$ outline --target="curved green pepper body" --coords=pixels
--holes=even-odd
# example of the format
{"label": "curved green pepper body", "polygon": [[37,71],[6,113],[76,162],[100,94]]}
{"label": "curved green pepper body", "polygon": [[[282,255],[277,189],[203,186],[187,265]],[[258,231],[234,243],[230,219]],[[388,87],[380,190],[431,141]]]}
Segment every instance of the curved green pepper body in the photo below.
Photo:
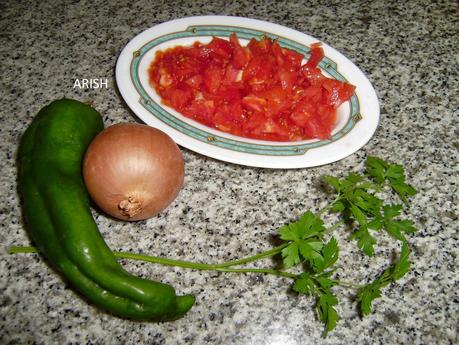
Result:
{"label": "curved green pepper body", "polygon": [[103,239],[92,216],[89,205],[90,201],[82,177],[81,168],[85,151],[91,141],[104,128],[100,114],[89,106],[75,100],[61,99],[50,104],[40,111],[22,137],[19,152],[19,187],[23,200],[23,213],[31,238],[51,264],[61,272],[73,288],[92,303],[118,316],[140,320],[166,321],[179,318],[190,309],[194,302],[194,295],[176,296],[174,289],[169,285],[133,276],[123,269]]}

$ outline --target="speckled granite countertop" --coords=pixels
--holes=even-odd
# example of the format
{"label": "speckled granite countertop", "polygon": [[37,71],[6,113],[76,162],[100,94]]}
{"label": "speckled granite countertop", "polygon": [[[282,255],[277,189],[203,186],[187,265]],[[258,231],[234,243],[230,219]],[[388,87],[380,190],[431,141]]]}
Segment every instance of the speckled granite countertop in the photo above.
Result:
{"label": "speckled granite countertop", "polygon": [[[268,344],[272,345],[323,344],[458,344],[458,213],[458,45],[457,22],[459,11],[457,1],[314,1],[310,2],[257,0],[249,1],[188,1],[2,1],[0,5],[0,120],[1,255],[0,260],[0,344]],[[173,284],[179,293],[195,293],[198,302],[185,317],[172,323],[159,324],[124,321],[103,313],[88,305],[67,288],[59,276],[34,254],[12,256],[5,253],[9,245],[26,245],[30,243],[23,226],[16,186],[16,149],[21,134],[39,109],[52,100],[64,96],[91,101],[104,116],[105,125],[135,120],[117,92],[113,76],[117,56],[125,44],[138,33],[156,24],[175,18],[202,14],[235,15],[267,20],[299,30],[324,41],[342,52],[362,69],[373,83],[381,104],[381,122],[375,135],[363,149],[341,161],[317,168],[287,171],[250,168],[220,162],[183,149],[186,165],[185,185],[178,199],[159,217],[139,223],[117,222],[95,212],[96,219],[107,242],[115,250],[142,252],[195,261],[216,262],[249,255],[271,248],[271,239],[281,224],[294,219],[306,209],[317,209],[328,201],[319,188],[319,176],[361,170],[366,156],[375,155],[405,164],[410,182],[420,189],[409,211],[420,231],[411,240],[413,251],[413,269],[405,278],[385,289],[373,315],[360,319],[350,296],[343,292],[337,309],[341,316],[340,324],[324,341],[321,337],[322,328],[313,313],[313,300],[288,293],[288,280],[264,276],[208,273],[134,262],[123,262],[127,270],[137,274]],[[337,234],[342,246],[339,268],[342,274],[360,280],[380,272],[387,264],[393,248],[388,241],[375,260],[367,261],[343,234]],[[108,78],[108,89],[73,89],[75,78]]]}

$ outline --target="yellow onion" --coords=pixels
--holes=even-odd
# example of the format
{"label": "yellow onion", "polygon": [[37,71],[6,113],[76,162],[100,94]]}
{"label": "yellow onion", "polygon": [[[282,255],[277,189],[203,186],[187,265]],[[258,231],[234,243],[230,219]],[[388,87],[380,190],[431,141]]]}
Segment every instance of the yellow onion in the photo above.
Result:
{"label": "yellow onion", "polygon": [[176,143],[164,132],[146,125],[130,123],[121,123],[106,128],[92,141],[87,150],[83,164],[83,175],[85,184],[92,199],[103,211],[115,218],[132,221],[145,219],[155,216],[166,208],[177,196],[183,184],[184,178],[184,163],[182,155]]}

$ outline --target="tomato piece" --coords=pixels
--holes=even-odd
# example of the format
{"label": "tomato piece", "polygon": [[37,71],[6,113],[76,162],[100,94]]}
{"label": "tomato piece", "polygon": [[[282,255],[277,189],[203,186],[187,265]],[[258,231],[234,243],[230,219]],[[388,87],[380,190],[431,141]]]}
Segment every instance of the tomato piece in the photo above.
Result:
{"label": "tomato piece", "polygon": [[237,123],[242,124],[246,119],[246,115],[241,103],[239,100],[235,100],[229,103],[229,113],[231,118]]}
{"label": "tomato piece", "polygon": [[225,70],[225,73],[224,78],[222,82],[226,84],[231,84],[237,81],[241,78],[242,74],[242,70],[236,67],[232,64],[228,64]]}
{"label": "tomato piece", "polygon": [[229,41],[233,48],[234,49],[239,48],[237,47],[242,47],[240,43],[239,39],[236,33],[234,32],[232,33],[231,33],[229,37]]}
{"label": "tomato piece", "polygon": [[267,104],[267,100],[261,97],[260,97],[253,95],[249,95],[244,97],[243,97],[241,101],[242,106],[248,110],[263,113]]}
{"label": "tomato piece", "polygon": [[313,105],[320,103],[323,97],[323,89],[321,85],[311,85],[311,86],[305,89],[302,95],[303,97],[301,104],[304,104],[305,102],[315,104]]}
{"label": "tomato piece", "polygon": [[304,57],[303,55],[295,51],[288,49],[282,48],[282,52],[285,58],[286,63],[285,67],[290,69],[291,70],[298,70],[301,66],[302,60],[303,62]]}
{"label": "tomato piece", "polygon": [[181,46],[178,48],[182,48],[180,53],[182,53],[188,57],[201,64],[204,64],[211,59],[211,50],[205,45],[200,42],[195,42],[193,45],[189,46]]}
{"label": "tomato piece", "polygon": [[271,54],[275,57],[277,65],[281,67],[284,66],[285,62],[285,58],[282,49],[278,43],[276,41],[272,43],[271,48]]}
{"label": "tomato piece", "polygon": [[289,49],[283,48],[275,41],[271,46],[271,53],[275,58],[278,66],[282,67],[286,71],[296,72],[301,66],[302,61],[305,57],[301,54]]}
{"label": "tomato piece", "polygon": [[216,94],[217,98],[226,102],[228,102],[234,100],[241,100],[241,91],[238,87],[231,85],[221,85],[218,92]]}
{"label": "tomato piece", "polygon": [[292,71],[288,69],[280,68],[277,73],[277,77],[283,90],[287,92],[291,92],[296,83],[297,79],[298,73],[297,71]]}
{"label": "tomato piece", "polygon": [[317,106],[317,113],[321,123],[326,130],[328,134],[328,135],[324,137],[328,138],[330,136],[334,126],[336,122],[336,113],[335,108],[327,104],[323,103],[322,103]]}
{"label": "tomato piece", "polygon": [[[304,87],[305,86],[310,85],[315,85],[322,84],[325,79],[327,79],[327,77],[322,74],[319,68],[315,67],[311,67],[304,65],[300,68],[300,73],[303,78],[302,82]],[[303,82],[306,81],[306,83]]]}
{"label": "tomato piece", "polygon": [[322,124],[318,118],[316,117],[311,117],[303,127],[304,128],[304,132],[307,137],[312,139],[315,138],[323,140],[323,139],[327,139],[330,137],[330,133],[328,128]]}
{"label": "tomato piece", "polygon": [[300,127],[304,127],[307,123],[313,116],[313,110],[311,106],[307,103],[305,104],[300,104],[296,106],[293,110],[290,115],[290,119],[298,126]]}
{"label": "tomato piece", "polygon": [[335,115],[336,113],[331,106],[320,103],[314,103],[305,99],[303,99],[295,108],[290,117],[294,123],[303,129],[305,137],[311,139],[313,138],[326,139],[330,137],[332,129],[335,123]]}
{"label": "tomato piece", "polygon": [[232,58],[231,63],[236,69],[241,69],[250,61],[252,57],[252,53],[250,51],[247,47],[242,47],[236,34],[232,33],[230,36],[230,42],[233,48],[233,54]]}
{"label": "tomato piece", "polygon": [[268,115],[273,116],[282,112],[289,109],[292,104],[288,97],[288,95],[280,86],[276,86],[258,93],[256,94],[266,100],[265,111]]}
{"label": "tomato piece", "polygon": [[239,48],[235,48],[231,63],[235,67],[239,69],[241,69],[245,67],[251,59],[252,58],[252,54],[248,48],[244,47],[237,47]]}
{"label": "tomato piece", "polygon": [[310,49],[310,56],[307,62],[306,61],[306,66],[311,67],[317,67],[319,63],[322,59],[324,56],[324,52],[319,41],[315,43],[311,44]]}
{"label": "tomato piece", "polygon": [[267,117],[266,115],[261,112],[253,112],[248,121],[244,123],[243,129],[246,131],[259,137],[268,134],[273,135],[288,137],[288,129],[281,125],[279,122],[272,118]]}
{"label": "tomato piece", "polygon": [[215,105],[214,101],[210,100],[194,100],[187,107],[183,108],[182,112],[184,115],[208,126],[212,126],[212,119],[215,109]]}
{"label": "tomato piece", "polygon": [[242,78],[243,81],[247,81],[257,76],[258,72],[261,67],[261,63],[264,61],[263,57],[259,56],[254,56],[249,62],[243,71]]}
{"label": "tomato piece", "polygon": [[336,108],[340,106],[343,102],[348,100],[353,94],[355,90],[355,86],[338,80],[332,79],[326,79],[322,84],[324,89],[328,91],[328,103]]}
{"label": "tomato piece", "polygon": [[220,104],[216,112],[219,113],[234,124],[234,125],[239,127],[244,121],[245,119],[244,110],[241,104],[238,100],[233,100],[233,101],[226,103]]}
{"label": "tomato piece", "polygon": [[228,41],[217,37],[213,37],[211,41],[207,46],[212,52],[226,59],[228,59],[231,57],[233,49],[231,43]]}
{"label": "tomato piece", "polygon": [[194,89],[199,89],[202,83],[203,83],[203,79],[202,75],[198,74],[187,79],[185,82],[187,85]]}
{"label": "tomato piece", "polygon": [[266,56],[258,55],[253,57],[251,61],[247,65],[243,71],[242,80],[249,84],[253,91],[258,91],[263,90],[270,87],[275,81],[273,77],[273,72],[275,69],[275,60],[273,56]]}
{"label": "tomato piece", "polygon": [[218,90],[222,82],[224,74],[224,70],[215,66],[210,65],[207,69],[204,70],[203,76],[204,80],[204,84],[208,92],[212,93],[216,93]]}
{"label": "tomato piece", "polygon": [[272,40],[265,36],[261,40],[257,41],[254,37],[249,42],[247,46],[251,52],[254,56],[259,55],[265,55],[269,52],[272,42]]}
{"label": "tomato piece", "polygon": [[232,107],[228,105],[221,105],[214,114],[213,119],[215,128],[216,128],[222,131],[238,135],[241,133],[241,129],[239,125],[234,120],[233,115],[231,111]]}
{"label": "tomato piece", "polygon": [[254,111],[254,112],[249,113],[248,119],[247,120],[243,125],[243,130],[249,133],[253,131],[255,129],[262,126],[267,119],[263,112]]}
{"label": "tomato piece", "polygon": [[189,89],[169,88],[164,90],[164,94],[172,107],[178,109],[179,111],[186,107],[189,104],[193,97],[193,92]]}

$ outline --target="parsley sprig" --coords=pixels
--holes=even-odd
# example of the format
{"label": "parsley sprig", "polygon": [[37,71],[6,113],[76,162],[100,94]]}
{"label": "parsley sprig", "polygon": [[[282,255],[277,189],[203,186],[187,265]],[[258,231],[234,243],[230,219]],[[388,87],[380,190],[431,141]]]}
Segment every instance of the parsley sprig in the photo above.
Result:
{"label": "parsley sprig", "polygon": [[400,257],[396,262],[384,271],[381,275],[371,282],[358,289],[357,298],[360,304],[360,310],[363,315],[369,315],[372,310],[372,301],[382,295],[381,289],[401,278],[409,271],[410,266],[409,257],[410,251],[407,242],[404,242],[402,246]]}
{"label": "parsley sprig", "polygon": [[[339,303],[337,292],[338,288],[354,289],[362,317],[368,315],[374,310],[373,301],[382,296],[382,289],[406,275],[410,267],[409,255],[410,251],[407,236],[417,231],[412,221],[403,217],[404,206],[407,206],[410,197],[416,194],[416,190],[406,182],[405,172],[401,165],[390,163],[376,157],[368,157],[365,163],[365,173],[350,172],[346,177],[324,176],[322,181],[335,192],[335,199],[324,208],[316,213],[307,210],[298,220],[280,227],[278,232],[279,238],[282,242],[279,246],[252,256],[217,264],[192,262],[125,252],[114,252],[118,258],[137,260],[166,265],[201,270],[211,270],[224,272],[269,274],[292,280],[292,290],[299,294],[315,298],[316,302],[315,307],[318,319],[324,324],[324,337],[335,328],[340,318],[336,307]],[[339,245],[335,237],[329,235],[334,231],[348,231],[350,240],[356,240],[358,248],[368,257],[375,255],[378,234],[384,232],[400,243],[401,250],[398,259],[373,280],[365,284],[357,284],[334,278],[339,258]],[[281,268],[269,268],[235,267],[272,257],[280,254],[283,263]],[[341,216],[339,221],[327,228],[322,218],[327,213],[334,213]],[[37,251],[32,247],[11,247],[9,253],[28,253]],[[402,203],[386,203],[385,199],[392,194],[396,194]]]}

